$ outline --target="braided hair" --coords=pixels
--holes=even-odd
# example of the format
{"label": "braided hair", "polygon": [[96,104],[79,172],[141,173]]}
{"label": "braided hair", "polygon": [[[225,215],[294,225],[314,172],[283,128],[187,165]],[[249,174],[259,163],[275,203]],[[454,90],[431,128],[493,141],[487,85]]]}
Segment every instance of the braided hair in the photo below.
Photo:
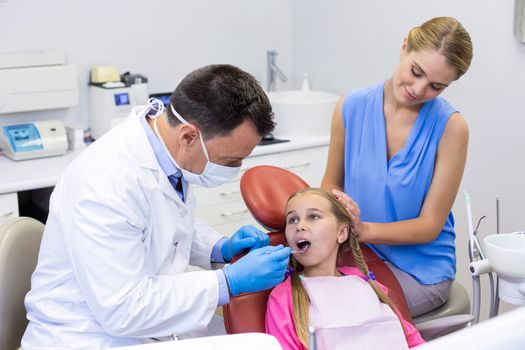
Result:
{"label": "braided hair", "polygon": [[[294,193],[288,198],[287,206],[291,199],[304,194],[312,194],[320,196],[326,199],[330,204],[331,211],[339,224],[348,225],[349,233],[348,238],[339,247],[339,253],[346,251],[351,250],[353,256],[357,267],[365,276],[369,276],[370,272],[363,256],[358,239],[358,235],[354,227],[354,224],[346,209],[332,194],[325,190],[318,188],[308,188]],[[290,274],[292,290],[293,318],[296,332],[299,339],[304,346],[308,347],[308,343],[309,335],[308,331],[309,317],[309,306],[310,302],[307,293],[302,284],[300,278],[300,273],[303,268],[292,256],[290,259],[290,268],[294,271]],[[393,303],[390,299],[373,279],[369,277],[368,282],[380,300],[389,306],[397,317],[400,317]],[[399,320],[404,332],[407,332],[400,319]]]}

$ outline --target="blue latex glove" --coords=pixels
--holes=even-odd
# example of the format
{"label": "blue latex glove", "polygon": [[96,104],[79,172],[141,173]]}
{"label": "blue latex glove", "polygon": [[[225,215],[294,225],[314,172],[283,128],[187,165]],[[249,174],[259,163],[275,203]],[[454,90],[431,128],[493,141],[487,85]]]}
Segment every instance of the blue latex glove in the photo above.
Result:
{"label": "blue latex glove", "polygon": [[232,295],[235,296],[241,293],[255,292],[271,288],[283,281],[291,252],[291,248],[279,245],[277,246],[268,246],[252,250],[246,255],[234,263],[224,268],[223,270]]}
{"label": "blue latex glove", "polygon": [[266,246],[269,244],[269,239],[268,235],[252,225],[244,225],[227,240],[223,243],[221,251],[224,261],[229,262],[232,260],[235,255],[239,254],[248,248],[250,250]]}

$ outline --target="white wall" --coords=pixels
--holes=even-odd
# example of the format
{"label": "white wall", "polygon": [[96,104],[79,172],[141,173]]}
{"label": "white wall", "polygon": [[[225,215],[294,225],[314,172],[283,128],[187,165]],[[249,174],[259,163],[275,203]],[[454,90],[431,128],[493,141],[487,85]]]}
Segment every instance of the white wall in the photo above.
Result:
{"label": "white wall", "polygon": [[[470,192],[475,220],[483,215],[488,215],[479,229],[482,237],[496,232],[495,196],[499,194],[501,199],[501,232],[525,230],[525,175],[525,45],[517,42],[513,36],[513,17],[514,1],[472,0],[452,0],[430,1],[410,0],[396,1],[386,0],[364,1],[333,0],[329,1],[301,0],[293,2],[293,87],[300,87],[303,72],[309,72],[312,88],[344,94],[354,88],[368,85],[390,77],[398,60],[402,41],[409,29],[435,16],[453,16],[459,19],[471,34],[475,52],[473,62],[467,74],[445,91],[443,96],[459,109],[468,122],[470,130],[469,155],[461,188]],[[453,208],[456,218],[458,257],[458,280],[470,290],[471,283],[467,268],[467,248],[468,233],[464,199],[460,192]]]}
{"label": "white wall", "polygon": [[170,1],[154,0],[100,0],[82,1],[60,0],[6,0],[0,3],[0,52],[31,51],[52,48],[65,50],[68,63],[77,65],[79,74],[80,100],[78,107],[37,113],[22,113],[11,116],[0,115],[0,123],[14,122],[55,117],[69,124],[87,127],[87,87],[90,67],[94,64],[114,64],[123,72],[128,71],[145,75],[149,80],[149,92],[171,92],[180,80],[193,69],[212,63],[228,63],[236,65],[251,73],[265,86],[266,82],[266,49],[276,49],[279,53],[279,64],[285,72],[291,72],[291,1],[273,0],[260,1],[230,0],[196,0],[190,1],[174,0]]}

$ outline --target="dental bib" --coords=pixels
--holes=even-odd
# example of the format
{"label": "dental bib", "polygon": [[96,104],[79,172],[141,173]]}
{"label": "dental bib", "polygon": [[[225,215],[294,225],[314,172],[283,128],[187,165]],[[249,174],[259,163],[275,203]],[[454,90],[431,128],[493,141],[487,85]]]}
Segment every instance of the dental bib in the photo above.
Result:
{"label": "dental bib", "polygon": [[310,345],[310,349],[321,350],[332,350],[339,349],[349,350],[408,349],[407,341],[398,318],[388,305],[381,302],[369,284],[358,276],[323,276],[319,277],[306,277],[301,280],[310,300],[310,326],[315,328],[316,347]]}

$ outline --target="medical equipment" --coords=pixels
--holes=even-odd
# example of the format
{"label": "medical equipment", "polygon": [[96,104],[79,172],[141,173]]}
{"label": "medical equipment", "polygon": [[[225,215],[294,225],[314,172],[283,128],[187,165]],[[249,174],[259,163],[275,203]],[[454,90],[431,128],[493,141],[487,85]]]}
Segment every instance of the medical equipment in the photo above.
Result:
{"label": "medical equipment", "polygon": [[57,50],[47,50],[45,51],[18,53],[6,53],[0,54],[0,114],[70,107],[78,104],[78,83],[76,67],[72,65],[66,65],[64,52]]}
{"label": "medical equipment", "polygon": [[0,141],[0,145],[5,155],[13,160],[22,160],[43,157],[62,155],[66,153],[68,146],[66,131],[65,127],[61,121],[57,120],[48,120],[29,123],[5,125],[1,126]]}
{"label": "medical equipment", "polygon": [[480,275],[487,273],[489,278],[490,292],[490,301],[489,318],[495,317],[495,307],[496,301],[494,295],[495,295],[494,278],[484,254],[478,239],[478,231],[480,223],[486,217],[484,216],[479,219],[476,229],[473,228],[473,224],[471,204],[470,195],[464,190],[465,201],[467,212],[467,222],[469,230],[469,241],[468,250],[470,263],[469,267],[472,275],[473,291],[473,308],[472,313],[474,317],[473,323],[478,323],[479,321],[481,302],[481,294]]}
{"label": "medical equipment", "polygon": [[168,106],[170,102],[172,92],[165,92],[163,93],[153,93],[149,95],[149,98],[155,98],[161,101],[165,107],[169,107]]}
{"label": "medical equipment", "polygon": [[90,82],[93,83],[100,83],[100,84],[108,82],[116,82],[120,81],[120,74],[116,66],[110,65],[93,65],[90,72]]}
{"label": "medical equipment", "polygon": [[[91,131],[91,135],[95,140],[115,126],[124,121],[134,106],[147,104],[148,99],[147,82],[147,78],[141,75],[125,73],[120,76],[116,68],[104,66],[95,66],[92,68],[89,86],[89,118]],[[107,79],[112,79],[109,81],[103,81]]]}
{"label": "medical equipment", "polygon": [[[499,309],[499,299],[512,304],[525,305],[525,232],[517,232],[504,234],[499,232],[499,196],[496,200],[497,222],[497,229],[498,233],[485,237],[484,242],[485,251],[481,248],[477,235],[479,224],[484,217],[479,220],[477,227],[473,230],[470,196],[464,191],[467,208],[467,214],[469,229],[469,257],[471,262],[469,267],[472,275],[473,283],[473,314],[475,318],[474,324],[478,322],[480,313],[480,303],[481,297],[480,276],[486,273],[489,277],[490,287],[490,303],[489,318],[497,316]],[[497,284],[495,288],[492,272],[497,273]]]}

